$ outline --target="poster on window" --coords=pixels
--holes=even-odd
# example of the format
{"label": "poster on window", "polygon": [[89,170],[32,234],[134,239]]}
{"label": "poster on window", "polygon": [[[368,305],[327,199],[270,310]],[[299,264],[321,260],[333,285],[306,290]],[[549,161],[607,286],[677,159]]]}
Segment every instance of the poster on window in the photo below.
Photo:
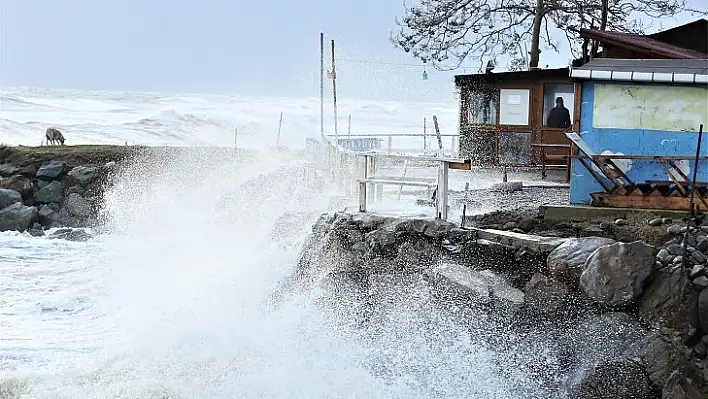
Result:
{"label": "poster on window", "polygon": [[500,89],[500,115],[499,122],[503,125],[529,125],[529,89]]}

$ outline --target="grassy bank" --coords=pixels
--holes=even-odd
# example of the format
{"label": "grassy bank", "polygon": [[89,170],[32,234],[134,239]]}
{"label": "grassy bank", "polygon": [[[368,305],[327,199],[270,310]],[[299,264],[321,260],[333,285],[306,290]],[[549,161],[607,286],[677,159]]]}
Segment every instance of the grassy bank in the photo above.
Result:
{"label": "grassy bank", "polygon": [[128,155],[135,151],[135,147],[127,146],[105,145],[49,146],[0,146],[0,164],[10,164],[20,167],[31,165],[37,166],[45,162],[56,160],[65,161],[70,168],[81,165],[92,164],[100,165],[113,161],[117,162],[123,159]]}

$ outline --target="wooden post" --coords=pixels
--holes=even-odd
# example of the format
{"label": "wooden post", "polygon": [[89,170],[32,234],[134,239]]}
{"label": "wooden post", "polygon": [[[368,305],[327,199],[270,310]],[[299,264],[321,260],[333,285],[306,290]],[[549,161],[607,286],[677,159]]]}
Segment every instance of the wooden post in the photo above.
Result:
{"label": "wooden post", "polygon": [[427,141],[427,119],[428,118],[424,117],[423,124],[423,148],[424,152],[428,148]]}
{"label": "wooden post", "polygon": [[349,114],[348,119],[348,128],[347,133],[348,131],[348,136],[351,136],[351,132],[352,116],[353,115]]}
{"label": "wooden post", "polygon": [[237,126],[235,129],[234,127],[234,149],[236,152],[237,146],[238,130]]}
{"label": "wooden post", "polygon": [[439,147],[440,152],[442,152],[443,148],[442,140],[438,122],[436,115],[433,115],[433,120]]}
{"label": "wooden post", "polygon": [[448,210],[447,206],[448,200],[448,186],[449,164],[447,161],[440,161],[438,176],[436,200],[436,216],[438,219],[447,220],[448,214]]}
{"label": "wooden post", "polygon": [[320,124],[321,138],[324,138],[324,76],[324,34],[320,32]]}
{"label": "wooden post", "polygon": [[281,130],[283,118],[283,111],[281,111],[280,116],[277,134],[276,147],[277,148],[279,148],[280,147],[279,142],[280,144]]}
{"label": "wooden post", "polygon": [[393,152],[392,151],[392,136],[388,136],[387,151],[389,153]]}
{"label": "wooden post", "polygon": [[337,111],[337,107],[336,84],[336,79],[335,56],[335,41],[331,39],[331,51],[332,73],[333,100],[334,116],[334,126],[335,142],[337,146],[339,145],[338,140],[338,134]]}

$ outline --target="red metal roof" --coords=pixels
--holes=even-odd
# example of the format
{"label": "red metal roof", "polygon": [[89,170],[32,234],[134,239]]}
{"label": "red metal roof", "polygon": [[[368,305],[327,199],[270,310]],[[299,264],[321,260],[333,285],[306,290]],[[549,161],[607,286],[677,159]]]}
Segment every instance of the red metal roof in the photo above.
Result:
{"label": "red metal roof", "polygon": [[581,37],[600,41],[601,42],[630,49],[649,54],[667,58],[680,59],[708,59],[708,54],[698,52],[673,45],[645,36],[618,32],[614,32],[583,28],[579,31]]}

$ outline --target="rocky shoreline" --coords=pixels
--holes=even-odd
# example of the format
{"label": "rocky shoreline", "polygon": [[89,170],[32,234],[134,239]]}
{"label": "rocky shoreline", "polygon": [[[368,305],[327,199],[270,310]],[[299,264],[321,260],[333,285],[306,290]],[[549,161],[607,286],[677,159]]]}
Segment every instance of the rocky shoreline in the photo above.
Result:
{"label": "rocky shoreline", "polygon": [[172,162],[193,159],[215,162],[227,159],[242,161],[247,160],[252,154],[246,151],[235,152],[229,148],[187,147],[158,147],[92,145],[46,146],[42,147],[0,146],[0,231],[26,231],[33,235],[43,235],[46,229],[58,227],[75,228],[100,226],[104,194],[111,186],[115,177],[129,169],[134,173],[144,173],[154,168],[167,167]]}
{"label": "rocky shoreline", "polygon": [[53,147],[4,147],[0,149],[0,231],[27,231],[33,235],[43,235],[45,229],[56,227],[94,227],[97,222],[98,211],[101,205],[104,191],[118,163],[123,161],[130,153],[132,147],[106,146],[76,146],[63,148]]}
{"label": "rocky shoreline", "polygon": [[556,347],[555,354],[565,366],[547,372],[549,384],[558,384],[559,397],[600,398],[708,398],[708,368],[706,362],[708,339],[708,265],[705,258],[707,227],[691,227],[686,240],[686,263],[682,246],[687,226],[678,224],[658,226],[671,238],[659,247],[637,240],[621,241],[605,237],[569,237],[549,252],[482,239],[476,231],[433,219],[395,218],[366,214],[337,212],[322,215],[313,226],[290,285],[294,287],[322,284],[335,287],[355,285],[363,294],[362,323],[366,323],[376,299],[371,297],[382,281],[402,281],[413,276],[419,276],[439,298],[465,308],[481,310],[517,331],[544,331]]}

